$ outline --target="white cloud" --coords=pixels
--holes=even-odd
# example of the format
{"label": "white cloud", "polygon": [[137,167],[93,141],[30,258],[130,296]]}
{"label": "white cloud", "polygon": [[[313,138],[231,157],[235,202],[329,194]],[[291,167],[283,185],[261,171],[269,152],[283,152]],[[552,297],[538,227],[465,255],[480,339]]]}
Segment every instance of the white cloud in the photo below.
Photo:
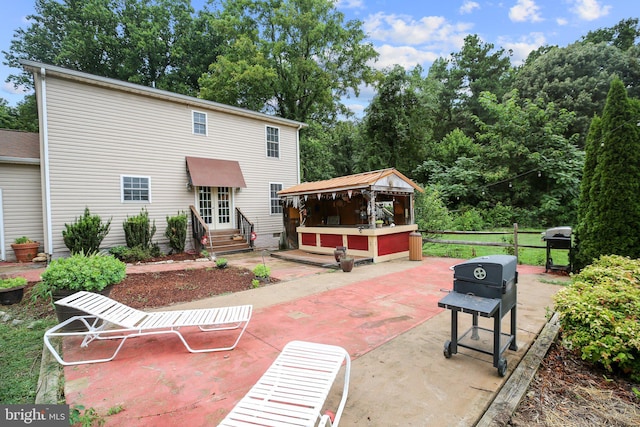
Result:
{"label": "white cloud", "polygon": [[561,26],[564,26],[568,24],[568,20],[564,18],[556,18],[556,23]]}
{"label": "white cloud", "polygon": [[517,22],[539,22],[543,20],[539,13],[539,6],[537,6],[534,0],[518,0],[517,4],[509,10],[509,16],[512,21]]}
{"label": "white cloud", "polygon": [[2,87],[2,92],[7,93],[13,95],[24,95],[31,92],[30,91],[30,90],[21,85],[16,88],[13,83],[9,82],[5,82]]}
{"label": "white cloud", "polygon": [[450,40],[456,40],[468,34],[473,25],[469,23],[457,23],[453,24],[447,21],[446,18],[439,16],[429,16],[423,17],[418,20],[406,15],[377,13],[367,17],[364,22],[363,29],[368,34],[371,39],[394,43],[402,43],[412,45],[419,45],[427,43],[450,44]]}
{"label": "white cloud", "polygon": [[336,8],[352,9],[356,9],[363,8],[364,6],[364,1],[362,0],[337,0],[335,4]]}
{"label": "white cloud", "polygon": [[611,5],[601,5],[598,0],[574,0],[574,6],[570,10],[580,18],[587,21],[591,21],[607,15],[611,9]]}
{"label": "white cloud", "polygon": [[479,3],[475,2],[476,1],[465,0],[462,6],[460,7],[459,12],[461,14],[468,14],[472,13],[474,9],[479,9],[480,7]]}
{"label": "white cloud", "polygon": [[374,66],[379,69],[390,68],[397,64],[400,65],[406,69],[412,68],[419,64],[423,66],[423,68],[427,69],[426,63],[430,63],[443,55],[442,53],[427,50],[423,50],[409,46],[393,46],[386,44],[381,46],[377,46],[376,49],[380,56]]}
{"label": "white cloud", "polygon": [[543,33],[530,33],[530,34],[522,37],[515,41],[504,38],[499,39],[499,45],[506,50],[512,50],[511,61],[512,65],[521,65],[526,59],[529,54],[530,53],[546,43],[546,39]]}

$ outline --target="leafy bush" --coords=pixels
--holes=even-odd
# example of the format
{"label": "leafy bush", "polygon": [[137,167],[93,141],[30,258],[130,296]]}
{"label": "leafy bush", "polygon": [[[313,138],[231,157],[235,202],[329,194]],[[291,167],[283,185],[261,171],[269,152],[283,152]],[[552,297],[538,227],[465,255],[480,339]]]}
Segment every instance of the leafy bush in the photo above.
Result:
{"label": "leafy bush", "polygon": [[484,218],[487,226],[491,228],[509,227],[512,226],[518,216],[514,207],[505,205],[499,202],[484,211]]}
{"label": "leafy bush", "polygon": [[109,232],[111,221],[111,218],[104,225],[99,215],[91,215],[88,207],[86,207],[83,216],[76,219],[74,223],[70,225],[65,223],[65,228],[62,232],[64,244],[70,251],[72,255],[82,252],[86,254],[90,254],[99,251],[100,245]]}
{"label": "leafy bush", "polygon": [[416,222],[420,230],[446,230],[450,229],[452,222],[450,214],[445,205],[439,192],[432,187],[425,187],[425,193],[415,192],[415,208]]}
{"label": "leafy bush", "polygon": [[225,258],[217,258],[215,262],[217,267],[220,268],[226,268],[227,264],[227,259]]}
{"label": "leafy bush", "polygon": [[453,229],[461,231],[473,231],[486,229],[485,228],[486,225],[482,217],[481,211],[477,209],[473,208],[464,208],[461,212],[457,212],[454,216],[453,221]]}
{"label": "leafy bush", "polygon": [[34,297],[50,297],[53,292],[57,290],[82,291],[99,292],[108,286],[120,283],[126,276],[126,264],[110,255],[93,254],[87,255],[79,253],[66,258],[61,258],[53,260],[41,276],[42,281],[37,284],[34,293]]}
{"label": "leafy bush", "polygon": [[119,260],[128,263],[143,261],[162,255],[158,244],[153,244],[151,248],[145,249],[139,246],[131,248],[124,246],[117,246],[109,249],[109,253]]}
{"label": "leafy bush", "polygon": [[258,264],[253,270],[254,275],[258,278],[261,279],[266,279],[270,277],[270,267],[269,267],[264,264]]}
{"label": "leafy bush", "polygon": [[173,251],[180,253],[184,252],[186,243],[188,219],[187,214],[184,212],[172,217],[167,216],[167,228],[165,232],[165,236],[169,240],[169,244]]}
{"label": "leafy bush", "polygon": [[131,218],[129,217],[124,221],[123,225],[126,243],[129,248],[140,247],[145,250],[152,247],[152,239],[156,231],[155,220],[154,220],[152,225],[149,219],[148,212],[144,207],[140,214]]}
{"label": "leafy bush", "polygon": [[615,255],[601,257],[572,278],[572,284],[554,296],[556,309],[560,315],[563,337],[566,345],[578,351],[583,359],[602,365],[608,370],[618,369],[629,376],[634,381],[640,381],[640,260],[635,260]]}

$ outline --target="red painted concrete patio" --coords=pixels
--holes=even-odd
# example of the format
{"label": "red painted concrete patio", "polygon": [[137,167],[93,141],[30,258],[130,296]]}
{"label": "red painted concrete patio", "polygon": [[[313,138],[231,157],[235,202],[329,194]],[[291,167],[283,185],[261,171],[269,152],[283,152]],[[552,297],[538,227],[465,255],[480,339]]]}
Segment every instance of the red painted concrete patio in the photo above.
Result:
{"label": "red painted concrete patio", "polygon": [[[119,405],[125,410],[107,417],[107,426],[173,426],[179,424],[194,426],[216,425],[264,372],[287,342],[294,340],[312,341],[342,346],[348,351],[354,361],[382,345],[429,320],[442,311],[436,304],[452,286],[452,266],[460,260],[441,258],[428,258],[402,271],[359,280],[357,272],[372,267],[366,265],[358,267],[351,273],[336,272],[320,273],[305,277],[297,270],[300,281],[324,283],[352,277],[353,283],[265,307],[258,294],[250,291],[241,296],[243,303],[256,305],[251,322],[236,349],[232,351],[196,354],[188,353],[176,337],[171,335],[138,338],[127,342],[115,361],[64,368],[66,403],[92,407],[102,414]],[[233,332],[202,333],[194,331],[192,338],[196,347],[199,339],[227,342],[233,339]],[[92,358],[101,348],[93,344],[87,349],[80,349],[67,340],[64,350],[66,356],[71,357],[78,352],[91,352]],[[542,274],[543,267],[518,266],[519,275]],[[205,303],[209,306],[228,305],[223,299],[212,298]],[[260,290],[264,292],[275,291],[285,283],[279,283]],[[444,363],[441,355],[437,363]]]}

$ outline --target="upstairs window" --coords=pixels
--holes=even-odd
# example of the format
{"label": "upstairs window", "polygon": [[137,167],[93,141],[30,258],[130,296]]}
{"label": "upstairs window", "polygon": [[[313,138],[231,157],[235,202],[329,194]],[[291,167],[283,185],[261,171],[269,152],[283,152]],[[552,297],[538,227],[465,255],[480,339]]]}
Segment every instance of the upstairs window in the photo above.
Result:
{"label": "upstairs window", "polygon": [[280,158],[279,141],[279,129],[274,127],[266,126],[266,143],[267,157],[276,158]]}
{"label": "upstairs window", "polygon": [[193,134],[203,135],[207,136],[207,114],[201,112],[193,111]]}
{"label": "upstairs window", "polygon": [[134,176],[122,176],[121,179],[122,202],[151,202],[150,191],[150,177]]}
{"label": "upstairs window", "polygon": [[283,187],[281,183],[270,183],[270,214],[281,214],[283,211],[282,206],[280,202],[280,199],[277,193],[282,190]]}

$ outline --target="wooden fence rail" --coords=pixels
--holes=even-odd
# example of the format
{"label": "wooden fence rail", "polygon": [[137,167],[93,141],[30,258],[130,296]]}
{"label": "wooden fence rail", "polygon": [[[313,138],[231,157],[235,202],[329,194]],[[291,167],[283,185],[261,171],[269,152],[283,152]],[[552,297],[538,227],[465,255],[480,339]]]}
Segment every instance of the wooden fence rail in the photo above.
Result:
{"label": "wooden fence rail", "polygon": [[513,243],[501,242],[483,242],[463,240],[451,240],[427,237],[423,237],[423,242],[446,244],[468,245],[483,246],[508,247],[512,247],[515,254],[518,254],[518,248],[546,249],[546,245],[518,245],[518,234],[533,234],[540,235],[540,231],[519,231],[517,222],[513,226],[513,231],[459,231],[437,230],[418,230],[421,234],[434,235],[513,235]]}

